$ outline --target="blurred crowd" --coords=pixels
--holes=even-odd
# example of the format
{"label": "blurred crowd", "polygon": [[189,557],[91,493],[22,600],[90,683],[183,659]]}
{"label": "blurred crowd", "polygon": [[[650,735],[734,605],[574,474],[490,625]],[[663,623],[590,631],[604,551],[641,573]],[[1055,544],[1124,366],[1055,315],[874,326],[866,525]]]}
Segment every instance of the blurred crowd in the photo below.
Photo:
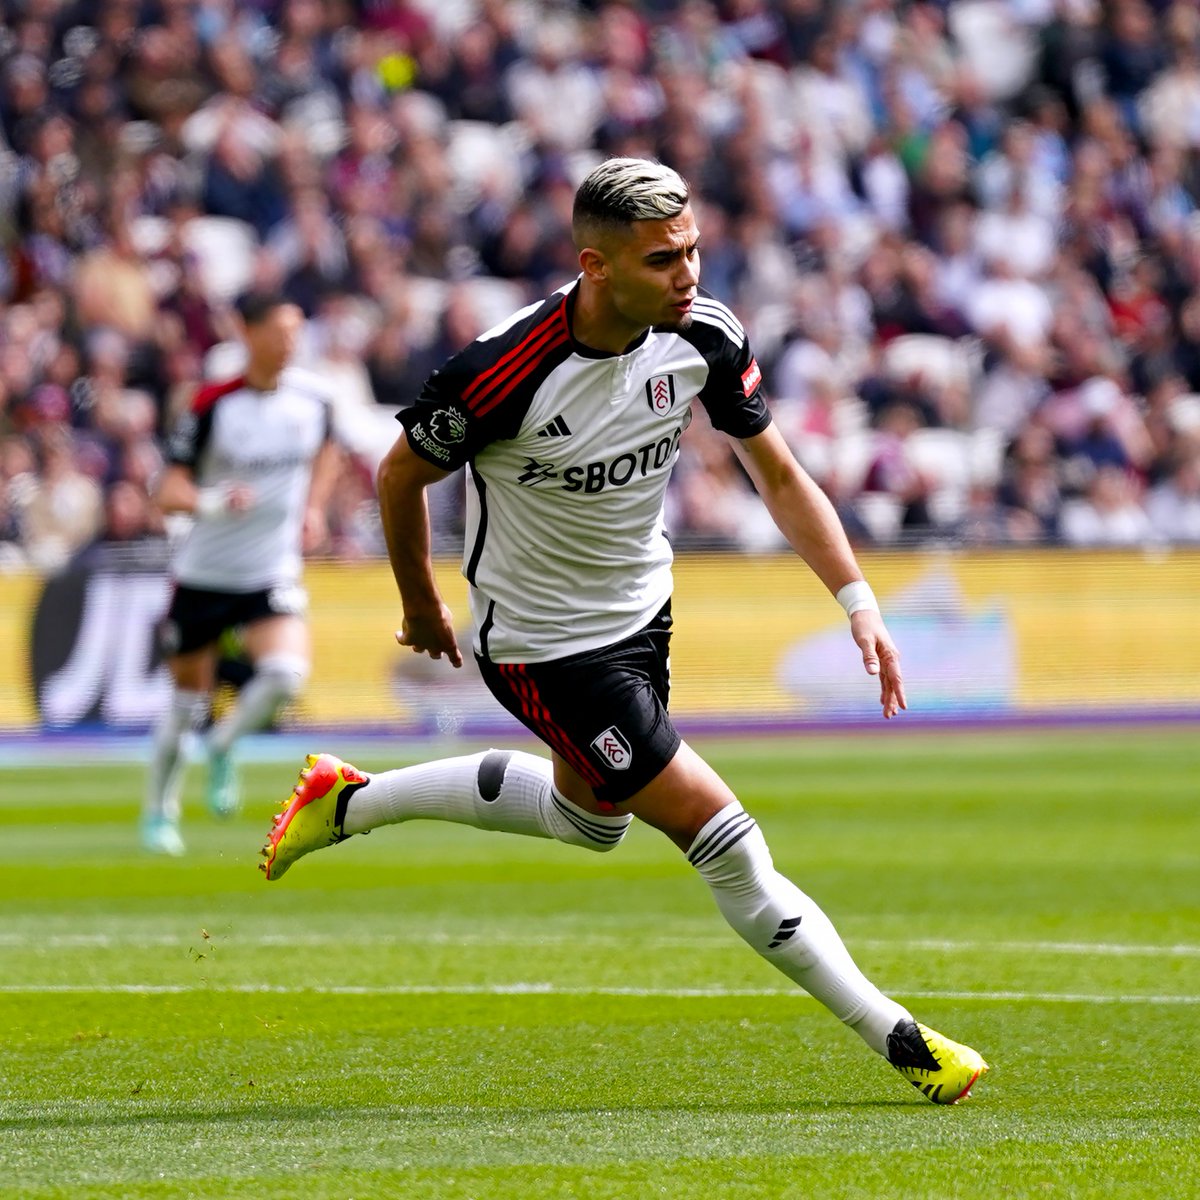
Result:
{"label": "blurred crowd", "polygon": [[[600,158],[615,153],[660,157],[691,180],[702,237],[702,285],[739,312],[755,346],[778,424],[861,543],[1140,545],[1200,542],[1200,12],[1196,0],[969,0],[904,4],[883,0],[667,0],[561,3],[478,0],[10,0],[0,32],[0,564],[52,571],[99,538],[121,542],[160,531],[150,500],[165,435],[199,380],[237,371],[230,301],[249,285],[278,287],[310,316],[301,359],[331,381],[345,461],[325,552],[350,559],[382,554],[372,473],[429,371],[485,328],[575,275],[569,224],[573,187]],[[771,550],[781,541],[728,448],[700,418],[689,429],[668,502],[676,544]],[[449,550],[460,528],[461,480],[433,489],[438,544]]]}

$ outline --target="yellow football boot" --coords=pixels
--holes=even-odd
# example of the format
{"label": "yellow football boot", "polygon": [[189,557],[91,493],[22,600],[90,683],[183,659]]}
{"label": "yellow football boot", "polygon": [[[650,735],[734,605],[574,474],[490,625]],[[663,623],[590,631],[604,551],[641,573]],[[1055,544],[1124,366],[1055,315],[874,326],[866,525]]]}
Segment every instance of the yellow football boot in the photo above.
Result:
{"label": "yellow football boot", "polygon": [[978,1079],[989,1070],[989,1065],[978,1052],[914,1021],[908,1019],[899,1021],[887,1040],[888,1059],[895,1068],[933,1103],[951,1105],[965,1099]]}
{"label": "yellow football boot", "polygon": [[369,781],[367,775],[331,754],[307,755],[305,768],[301,770],[297,784],[274,820],[272,829],[262,850],[263,861],[258,865],[268,881],[277,880],[301,857],[314,850],[339,843],[349,836],[342,832],[346,806],[352,793]]}

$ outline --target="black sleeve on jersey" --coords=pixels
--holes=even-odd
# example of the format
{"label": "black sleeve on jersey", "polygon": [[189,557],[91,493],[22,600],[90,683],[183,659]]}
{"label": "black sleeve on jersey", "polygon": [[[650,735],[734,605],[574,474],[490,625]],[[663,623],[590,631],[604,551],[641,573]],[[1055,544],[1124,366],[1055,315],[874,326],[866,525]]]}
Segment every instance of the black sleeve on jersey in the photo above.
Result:
{"label": "black sleeve on jersey", "polygon": [[199,414],[191,408],[183,414],[169,437],[167,445],[167,459],[169,463],[188,467],[194,471],[210,439],[213,426],[213,419],[216,405],[206,406]]}
{"label": "black sleeve on jersey", "polygon": [[426,382],[415,404],[397,414],[414,453],[446,471],[453,471],[467,463],[491,443],[516,437],[536,390],[571,351],[562,298],[556,293],[529,317],[505,331],[503,335],[475,341],[453,357]]}
{"label": "black sleeve on jersey", "polygon": [[427,380],[416,402],[398,413],[397,418],[404,427],[410,447],[422,458],[448,472],[453,472],[474,458],[476,454],[492,441],[513,436],[519,427],[509,429],[509,410],[501,406],[492,414],[476,417],[462,398],[463,390],[472,383],[479,372],[464,362],[465,351],[450,360]]}
{"label": "black sleeve on jersey", "polygon": [[[761,372],[750,348],[748,339],[731,318],[706,319],[696,316],[684,335],[704,356],[709,365],[709,377],[698,396],[715,428],[737,439],[749,438],[763,431],[772,421],[763,393]],[[730,333],[735,333],[741,341],[734,341]]]}

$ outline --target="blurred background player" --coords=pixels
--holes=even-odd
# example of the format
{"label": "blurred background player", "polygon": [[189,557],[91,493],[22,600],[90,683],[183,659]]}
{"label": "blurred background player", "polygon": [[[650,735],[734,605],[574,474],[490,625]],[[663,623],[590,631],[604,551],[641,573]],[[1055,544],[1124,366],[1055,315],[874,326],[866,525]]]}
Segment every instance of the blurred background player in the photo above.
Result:
{"label": "blurred background player", "polygon": [[254,673],[231,708],[207,733],[209,809],[219,817],[233,813],[239,804],[232,750],[239,736],[267,725],[281,707],[298,695],[308,675],[311,651],[302,578],[302,552],[325,544],[325,512],[339,457],[331,436],[331,402],[316,378],[289,366],[305,319],[299,308],[275,294],[251,292],[237,303],[246,357],[244,371],[235,378],[201,387],[173,434],[156,498],[164,512],[192,514],[194,523],[172,562],[174,593],[161,629],[161,646],[174,683],[171,701],[155,730],[142,821],[142,844],[152,852],[177,855],[185,848],[179,831],[181,779],[185,762],[185,740],[208,721],[223,633],[235,628]]}

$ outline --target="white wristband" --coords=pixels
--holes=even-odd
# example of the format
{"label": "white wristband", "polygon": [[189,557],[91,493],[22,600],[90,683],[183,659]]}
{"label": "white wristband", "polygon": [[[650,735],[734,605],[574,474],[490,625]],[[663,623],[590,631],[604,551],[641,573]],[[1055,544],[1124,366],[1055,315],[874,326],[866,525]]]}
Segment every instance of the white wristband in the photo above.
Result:
{"label": "white wristband", "polygon": [[869,584],[864,580],[857,580],[843,586],[836,594],[836,599],[845,611],[848,617],[853,616],[856,612],[866,610],[879,611],[879,606],[875,596]]}
{"label": "white wristband", "polygon": [[227,511],[229,506],[229,488],[225,485],[215,485],[199,489],[195,509],[195,515],[202,517],[209,517],[218,515]]}

